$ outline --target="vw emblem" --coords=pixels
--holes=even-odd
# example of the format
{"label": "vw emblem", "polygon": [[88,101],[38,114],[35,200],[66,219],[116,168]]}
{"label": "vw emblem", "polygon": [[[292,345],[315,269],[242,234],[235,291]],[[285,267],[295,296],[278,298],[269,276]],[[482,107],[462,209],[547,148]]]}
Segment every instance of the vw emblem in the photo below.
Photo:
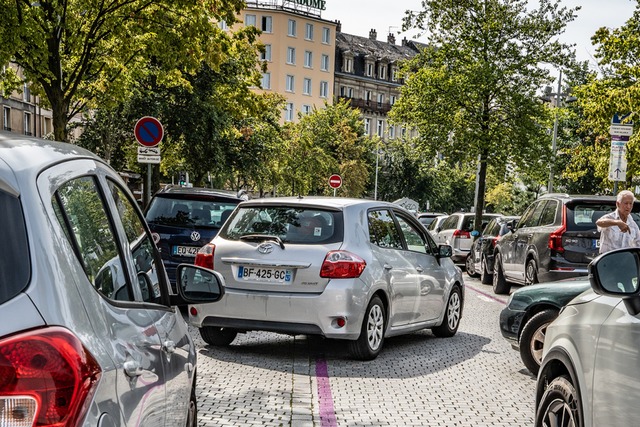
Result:
{"label": "vw emblem", "polygon": [[199,241],[201,237],[200,233],[199,233],[195,231],[191,233],[190,238],[194,241]]}
{"label": "vw emblem", "polygon": [[273,244],[269,243],[261,243],[257,248],[258,252],[262,254],[268,254],[272,252],[273,250]]}

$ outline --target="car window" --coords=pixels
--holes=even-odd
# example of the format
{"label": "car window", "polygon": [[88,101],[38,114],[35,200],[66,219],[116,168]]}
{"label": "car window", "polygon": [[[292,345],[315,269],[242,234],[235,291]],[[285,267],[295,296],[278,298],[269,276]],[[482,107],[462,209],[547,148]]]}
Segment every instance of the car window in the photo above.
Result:
{"label": "car window", "polygon": [[90,283],[107,298],[124,301],[133,301],[133,297],[130,287],[128,286],[121,256],[118,251],[115,237],[95,180],[91,177],[82,177],[70,181],[62,185],[54,194],[52,202],[57,217],[72,245]]}
{"label": "car window", "polygon": [[457,215],[453,215],[444,220],[440,228],[443,230],[456,229],[459,217]]}
{"label": "car window", "polygon": [[5,242],[11,243],[0,245],[0,305],[18,295],[28,284],[31,270],[25,222],[19,198],[4,191],[0,190],[0,234]]}
{"label": "car window", "polygon": [[538,225],[541,216],[545,205],[546,201],[541,201],[534,204],[523,216],[523,220],[519,223],[519,228],[534,227]]}
{"label": "car window", "polygon": [[409,250],[423,253],[427,253],[426,241],[424,239],[421,233],[410,223],[400,215],[396,215],[397,220],[406,243]]}
{"label": "car window", "polygon": [[330,211],[314,208],[305,208],[281,206],[242,206],[230,218],[228,223],[221,231],[221,236],[230,240],[238,240],[247,235],[266,235],[279,237],[286,243],[315,244],[325,244],[342,242],[342,213],[337,211]]}
{"label": "car window", "polygon": [[549,200],[545,206],[540,221],[540,225],[552,225],[555,223],[556,213],[557,212],[558,202],[554,200]]}
{"label": "car window", "polygon": [[500,225],[498,221],[494,219],[487,224],[487,225],[483,231],[482,235],[486,236],[490,236],[494,237],[498,235],[499,233]]}
{"label": "car window", "polygon": [[[594,224],[600,217],[615,210],[617,207],[613,204],[602,204],[583,203],[579,204],[568,204],[566,212],[567,214],[567,222],[566,226],[568,231],[584,231],[596,229],[598,227]],[[631,215],[636,223],[640,223],[640,216],[636,213],[632,212]]]}
{"label": "car window", "polygon": [[228,216],[236,207],[240,200],[236,201],[219,201],[213,202],[206,199],[199,199],[175,198],[163,196],[155,196],[152,200],[145,216],[146,220],[150,223],[161,225],[166,225],[180,227],[190,227],[195,226],[207,228],[219,228],[224,222]]}
{"label": "car window", "polygon": [[126,235],[134,262],[139,286],[143,301],[161,303],[161,296],[158,267],[155,262],[154,257],[154,245],[151,239],[147,233],[141,219],[132,203],[126,196],[122,189],[112,181],[108,181],[109,190],[114,201]]}
{"label": "car window", "polygon": [[385,248],[403,249],[400,235],[392,216],[388,210],[385,209],[381,210],[373,210],[368,212],[368,226],[370,238],[370,242],[380,247]]}

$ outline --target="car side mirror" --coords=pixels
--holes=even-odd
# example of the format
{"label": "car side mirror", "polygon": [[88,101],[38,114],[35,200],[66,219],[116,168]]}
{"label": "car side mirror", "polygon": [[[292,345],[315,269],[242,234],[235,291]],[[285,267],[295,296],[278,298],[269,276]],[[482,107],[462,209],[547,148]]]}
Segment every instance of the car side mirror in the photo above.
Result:
{"label": "car side mirror", "polygon": [[451,246],[446,244],[442,244],[437,247],[439,248],[438,257],[441,258],[451,257],[453,253],[453,250]]}
{"label": "car side mirror", "polygon": [[202,267],[189,264],[180,264],[177,269],[176,275],[177,279],[177,288],[179,296],[183,304],[197,304],[217,302],[224,296],[224,280],[219,273]]}
{"label": "car side mirror", "polygon": [[588,269],[591,286],[595,293],[606,296],[623,298],[627,310],[634,316],[640,313],[640,288],[639,284],[640,272],[640,249],[636,248],[614,250],[606,253],[599,256],[590,263]]}

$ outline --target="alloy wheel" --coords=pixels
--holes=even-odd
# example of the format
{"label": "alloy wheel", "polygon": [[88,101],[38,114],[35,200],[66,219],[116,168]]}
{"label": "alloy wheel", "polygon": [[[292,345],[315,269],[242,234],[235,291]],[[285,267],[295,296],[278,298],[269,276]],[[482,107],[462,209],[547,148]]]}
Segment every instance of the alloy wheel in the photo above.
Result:
{"label": "alloy wheel", "polygon": [[453,292],[449,300],[449,303],[447,309],[447,315],[448,325],[451,330],[456,328],[460,319],[460,312],[461,306],[460,297],[457,292]]}
{"label": "alloy wheel", "polygon": [[373,305],[369,313],[367,325],[367,332],[368,342],[371,349],[375,351],[381,345],[384,326],[384,317],[382,309],[379,305]]}

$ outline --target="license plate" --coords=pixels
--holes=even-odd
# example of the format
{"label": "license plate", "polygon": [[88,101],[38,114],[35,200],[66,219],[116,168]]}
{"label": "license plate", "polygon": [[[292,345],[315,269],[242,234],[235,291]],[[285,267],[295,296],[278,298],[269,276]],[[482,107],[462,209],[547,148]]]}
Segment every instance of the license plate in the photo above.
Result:
{"label": "license plate", "polygon": [[593,239],[593,248],[600,248],[600,240],[598,239]]}
{"label": "license plate", "polygon": [[257,281],[271,283],[280,283],[289,284],[292,280],[292,270],[273,268],[239,266],[237,276],[238,280],[253,281]]}
{"label": "license plate", "polygon": [[175,246],[174,245],[172,254],[174,255],[186,257],[195,257],[200,248],[199,247],[187,246]]}

